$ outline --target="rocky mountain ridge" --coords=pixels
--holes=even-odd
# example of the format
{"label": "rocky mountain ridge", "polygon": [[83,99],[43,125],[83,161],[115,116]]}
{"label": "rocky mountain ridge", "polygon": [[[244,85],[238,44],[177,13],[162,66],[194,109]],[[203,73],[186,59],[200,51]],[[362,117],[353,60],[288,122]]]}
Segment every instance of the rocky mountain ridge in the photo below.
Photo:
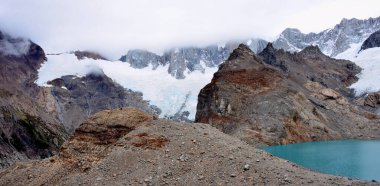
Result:
{"label": "rocky mountain ridge", "polygon": [[352,92],[347,87],[358,79],[354,76],[360,72],[360,68],[350,61],[344,60],[336,60],[325,55],[315,46],[308,47],[297,54],[275,49],[270,43],[262,52],[256,55],[245,45],[241,45],[234,51],[226,62],[221,65],[217,73],[215,73],[212,82],[204,87],[199,94],[198,99],[196,122],[208,123],[226,133],[239,138],[255,146],[283,144],[298,142],[354,138],[378,138],[380,134],[380,119],[375,113],[363,110],[352,102]]}
{"label": "rocky mountain ridge", "polygon": [[363,20],[355,19],[344,19],[338,24],[334,28],[325,30],[319,33],[310,33],[306,34],[302,33],[298,29],[292,28],[288,28],[283,31],[280,35],[278,39],[273,42],[273,46],[278,49],[281,48],[287,51],[296,52],[300,51],[310,45],[315,45],[319,47],[324,54],[333,57],[343,52],[352,46],[349,45],[362,42],[370,36],[371,34],[380,29],[380,17],[376,18],[371,18]]}
{"label": "rocky mountain ridge", "polygon": [[[137,68],[143,68],[151,66],[154,71],[159,65],[163,66],[168,65],[168,73],[174,77],[178,79],[182,79],[186,77],[187,72],[199,71],[204,72],[205,68],[210,67],[216,67],[228,58],[229,54],[237,47],[240,42],[229,42],[223,46],[215,45],[211,45],[203,48],[197,47],[193,47],[175,48],[165,52],[162,56],[156,54],[145,50],[131,50],[125,55],[120,58],[121,61],[130,63],[132,67]],[[267,45],[267,41],[260,39],[251,39],[246,41],[247,45],[254,51],[258,53]]]}

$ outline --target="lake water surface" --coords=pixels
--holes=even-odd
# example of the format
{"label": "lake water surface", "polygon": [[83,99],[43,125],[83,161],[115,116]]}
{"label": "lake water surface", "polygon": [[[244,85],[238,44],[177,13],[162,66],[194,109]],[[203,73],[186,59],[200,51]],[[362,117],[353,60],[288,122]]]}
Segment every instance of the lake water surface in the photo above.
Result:
{"label": "lake water surface", "polygon": [[324,173],[342,176],[345,176],[357,179],[370,180],[375,180],[380,182],[380,140],[340,140],[338,141],[332,141],[310,142],[276,146],[265,147],[259,148],[277,156],[283,158],[307,168]]}

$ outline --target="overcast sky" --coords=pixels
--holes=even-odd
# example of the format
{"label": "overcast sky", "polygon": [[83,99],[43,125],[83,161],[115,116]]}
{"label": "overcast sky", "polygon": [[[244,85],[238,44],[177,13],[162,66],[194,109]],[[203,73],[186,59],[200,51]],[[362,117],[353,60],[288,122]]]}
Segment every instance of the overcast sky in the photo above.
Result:
{"label": "overcast sky", "polygon": [[341,18],[358,18],[363,19],[380,16],[380,0],[374,0],[241,0],[128,0],[0,0],[0,29],[17,36],[22,36],[30,38],[35,42],[39,44],[49,53],[68,51],[77,49],[98,51],[109,57],[116,58],[131,48],[143,48],[158,52],[171,47],[193,45],[201,46],[206,44],[224,42],[229,40],[256,37],[272,40],[284,29],[288,27],[297,28],[304,32],[318,32],[331,27],[340,22]]}

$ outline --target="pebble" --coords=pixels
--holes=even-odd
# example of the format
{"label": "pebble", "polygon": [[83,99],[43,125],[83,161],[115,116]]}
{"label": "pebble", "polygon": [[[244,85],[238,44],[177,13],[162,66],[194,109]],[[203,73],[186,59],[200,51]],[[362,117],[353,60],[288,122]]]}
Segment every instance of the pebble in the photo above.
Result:
{"label": "pebble", "polygon": [[144,182],[149,183],[151,183],[153,178],[152,177],[151,175],[150,177],[149,177],[145,179],[144,178]]}
{"label": "pebble", "polygon": [[250,169],[250,165],[249,164],[245,164],[244,167],[244,171],[246,171]]}
{"label": "pebble", "polygon": [[189,160],[187,159],[189,158],[184,155],[182,155],[177,159],[180,160],[182,162]]}

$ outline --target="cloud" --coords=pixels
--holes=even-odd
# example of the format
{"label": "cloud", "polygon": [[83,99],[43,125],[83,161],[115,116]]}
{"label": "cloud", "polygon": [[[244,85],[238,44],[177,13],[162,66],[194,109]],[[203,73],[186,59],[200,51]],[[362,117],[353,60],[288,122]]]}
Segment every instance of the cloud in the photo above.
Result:
{"label": "cloud", "polygon": [[0,32],[0,54],[7,55],[20,56],[25,54],[29,51],[30,41],[26,39],[22,38],[13,38],[7,34]]}
{"label": "cloud", "polygon": [[344,17],[350,17],[365,18],[379,16],[379,1],[375,0],[358,1],[354,0],[321,0],[317,1],[301,0],[210,0],[194,0],[190,1],[180,0],[114,0],[110,1],[98,0],[30,0],[26,1],[18,0],[2,0],[0,11],[0,28],[15,35],[28,37],[40,45],[48,52],[53,53],[74,50],[90,50],[102,53],[111,58],[118,58],[129,49],[138,48],[143,48],[159,52],[170,47],[192,45],[202,46],[210,43],[223,42],[233,39],[240,39],[254,37],[260,37],[270,40],[280,33],[285,27],[296,27],[306,32],[323,30],[336,24]]}

